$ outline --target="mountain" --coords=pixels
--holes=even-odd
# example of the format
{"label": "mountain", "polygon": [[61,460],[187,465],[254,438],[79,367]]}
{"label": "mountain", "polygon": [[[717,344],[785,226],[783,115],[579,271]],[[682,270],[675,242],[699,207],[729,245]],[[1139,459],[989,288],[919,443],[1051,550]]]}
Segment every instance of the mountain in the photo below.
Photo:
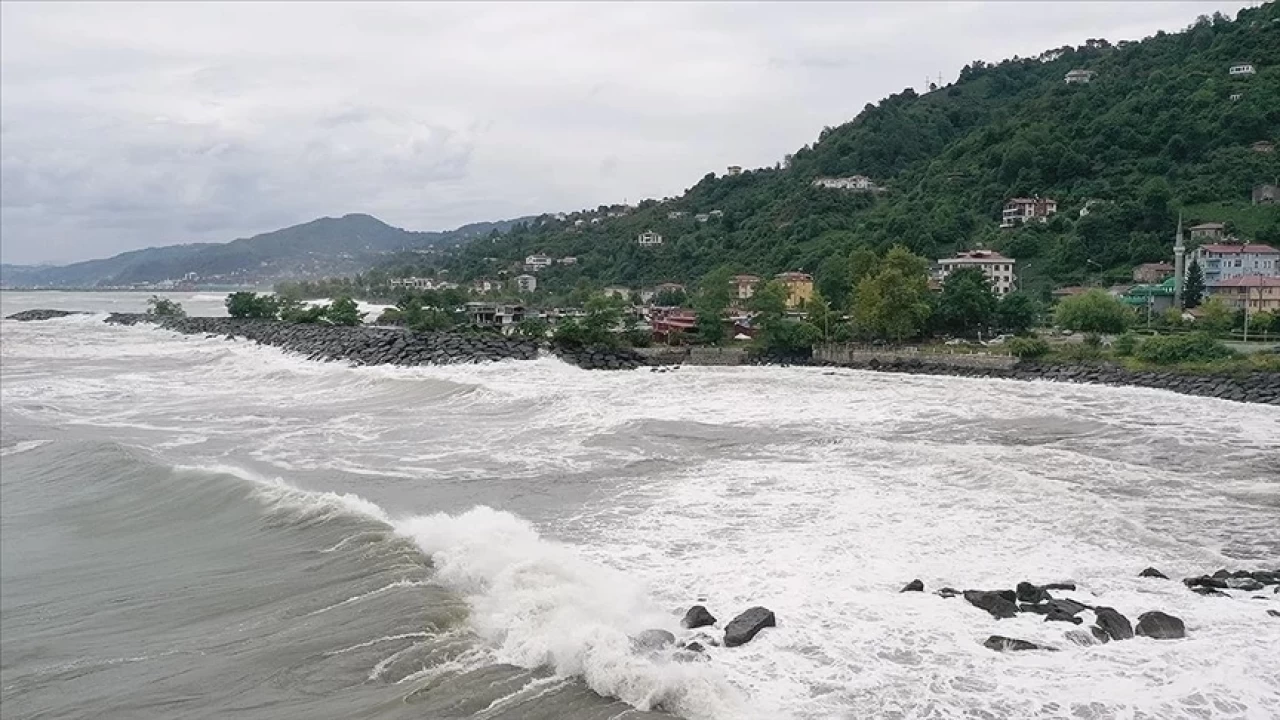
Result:
{"label": "mountain", "polygon": [[[1022,286],[1039,295],[1059,284],[1126,279],[1134,264],[1168,259],[1180,210],[1188,221],[1227,221],[1251,240],[1280,242],[1280,206],[1249,206],[1251,187],[1280,177],[1280,153],[1254,151],[1254,142],[1280,142],[1280,10],[1271,4],[1241,11],[1236,19],[1203,16],[1181,33],[1160,33],[1136,43],[1090,39],[1083,46],[1051,49],[1036,57],[967,65],[955,83],[920,95],[909,89],[868,106],[850,122],[823,130],[815,144],[799,149],[785,165],[718,177],[710,173],[677,198],[645,202],[614,218],[603,208],[519,225],[502,238],[462,246],[445,263],[454,278],[489,277],[534,253],[578,257],[577,264],[542,270],[538,285],[556,293],[581,283],[638,287],[668,281],[691,282],[721,264],[760,276],[794,269],[813,273],[827,297],[837,300],[847,286],[848,257],[859,246],[882,251],[897,243],[931,259],[980,245],[1018,258]],[[1056,199],[1059,210],[1049,223],[1000,229],[1001,209],[1010,198],[1038,196]],[[868,175],[884,192],[854,192],[814,187],[815,178]],[[1092,71],[1091,82],[1068,84],[1065,75],[1075,69]],[[651,229],[664,237],[662,245],[639,245],[638,235]],[[1251,63],[1254,74],[1231,74],[1230,66]],[[693,215],[715,210],[724,215],[698,223]]]}
{"label": "mountain", "polygon": [[208,284],[261,284],[280,279],[320,277],[355,272],[376,262],[380,256],[401,251],[426,251],[449,247],[483,235],[507,230],[518,220],[476,223],[445,232],[415,232],[396,228],[366,214],[349,214],[339,218],[321,218],[314,221],[226,243],[205,243],[157,247],[123,253],[110,258],[86,261],[63,266],[0,266],[0,279],[6,287],[76,287],[127,286],[179,281],[193,272],[197,282]]}

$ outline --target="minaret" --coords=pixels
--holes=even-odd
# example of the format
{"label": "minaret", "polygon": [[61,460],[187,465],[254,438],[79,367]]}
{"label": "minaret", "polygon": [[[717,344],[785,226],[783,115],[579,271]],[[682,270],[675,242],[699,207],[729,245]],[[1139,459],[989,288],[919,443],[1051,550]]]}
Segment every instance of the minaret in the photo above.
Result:
{"label": "minaret", "polygon": [[1180,212],[1174,249],[1175,269],[1175,291],[1174,306],[1180,310],[1183,309],[1183,293],[1185,281],[1185,255],[1186,249],[1183,241],[1182,216]]}

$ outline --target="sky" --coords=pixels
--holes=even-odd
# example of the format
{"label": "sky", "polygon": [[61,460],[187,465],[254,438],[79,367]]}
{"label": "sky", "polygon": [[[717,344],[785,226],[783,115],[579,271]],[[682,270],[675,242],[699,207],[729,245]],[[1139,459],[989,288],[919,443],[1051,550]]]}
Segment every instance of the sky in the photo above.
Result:
{"label": "sky", "polygon": [[938,79],[950,83],[971,60],[996,61],[1100,37],[1115,41],[1186,28],[1199,14],[1234,13],[1257,2],[1185,0],[1175,2],[777,3],[410,3],[266,2],[97,4],[3,2],[0,6],[0,260],[6,263],[66,263],[145,247],[190,242],[223,242],[323,217],[363,211],[407,230],[442,230],[468,223],[678,195],[709,172],[771,165],[887,95]]}

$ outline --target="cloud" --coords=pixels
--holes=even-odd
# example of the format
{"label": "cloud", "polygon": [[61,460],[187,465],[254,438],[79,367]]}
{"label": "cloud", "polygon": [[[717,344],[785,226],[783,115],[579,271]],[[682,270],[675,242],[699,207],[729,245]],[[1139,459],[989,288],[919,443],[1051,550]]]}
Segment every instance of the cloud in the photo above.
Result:
{"label": "cloud", "polygon": [[[232,239],[323,216],[366,211],[400,227],[440,230],[468,222],[677,194],[706,174],[729,165],[768,166],[879,98],[934,77],[952,78],[970,60],[1025,55],[1092,37],[1133,38],[1183,27],[1201,13],[1236,11],[1243,3],[1206,1],[1114,4],[731,3],[481,4],[200,3],[136,4],[5,3],[0,6],[0,250],[6,262],[72,261],[150,245]],[[1031,12],[1036,20],[1010,33],[1008,16]]]}

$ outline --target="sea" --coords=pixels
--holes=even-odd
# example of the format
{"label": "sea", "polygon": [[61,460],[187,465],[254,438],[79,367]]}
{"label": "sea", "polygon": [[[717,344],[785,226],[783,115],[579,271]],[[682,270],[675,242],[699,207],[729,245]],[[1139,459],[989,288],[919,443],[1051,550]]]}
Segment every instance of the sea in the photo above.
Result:
{"label": "sea", "polygon": [[[250,342],[103,324],[105,312],[143,310],[145,293],[1,293],[0,315],[41,306],[90,312],[53,321],[0,323],[0,708],[5,719],[462,719],[622,720],[853,719],[1273,720],[1280,716],[1280,617],[1280,595],[1236,592],[1229,598],[1194,595],[1178,579],[1217,570],[1280,568],[1280,409],[1142,389],[789,367],[684,367],[670,371],[590,372],[555,360],[412,368],[313,362]],[[1139,638],[1086,647],[1065,639],[1074,626],[1027,613],[1001,621],[938,588],[1007,589],[1021,582],[1076,582],[1074,599],[1115,608],[1131,620],[1157,609],[1184,619],[1188,636],[1180,641]],[[702,657],[636,646],[632,637],[655,627],[689,639],[679,620],[692,604],[704,604],[723,624],[750,606],[766,606],[778,620],[746,646],[707,648]],[[173,293],[191,315],[222,315],[222,294]],[[994,633],[1057,649],[1001,654],[982,645]],[[1151,565],[1174,579],[1138,578]],[[926,593],[898,592],[919,577]]]}

